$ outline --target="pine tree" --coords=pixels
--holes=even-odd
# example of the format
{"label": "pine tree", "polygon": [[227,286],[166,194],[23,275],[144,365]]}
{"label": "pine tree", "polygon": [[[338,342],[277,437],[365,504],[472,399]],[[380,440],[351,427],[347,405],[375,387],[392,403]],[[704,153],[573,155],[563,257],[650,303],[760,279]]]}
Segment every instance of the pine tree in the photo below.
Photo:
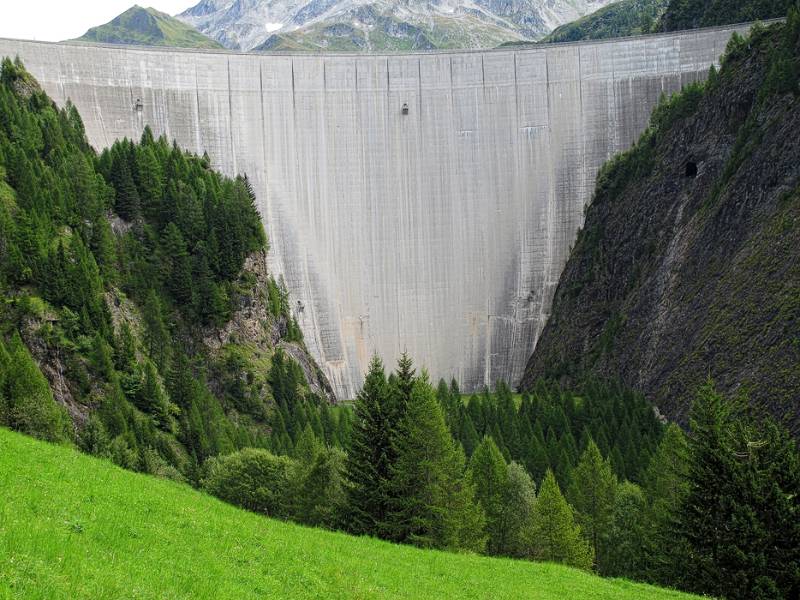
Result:
{"label": "pine tree", "polygon": [[600,566],[601,573],[605,576],[622,577],[633,579],[642,579],[643,572],[646,502],[644,494],[639,486],[626,481],[619,485],[615,495],[614,505],[604,547],[604,558]]}
{"label": "pine tree", "polygon": [[145,325],[145,342],[149,356],[154,360],[161,370],[165,373],[169,362],[171,337],[166,324],[161,301],[154,289],[150,289],[147,294],[142,312]]}
{"label": "pine tree", "polygon": [[685,539],[691,551],[691,560],[686,562],[687,583],[690,589],[717,595],[729,587],[728,577],[732,574],[721,568],[720,561],[733,545],[729,520],[741,490],[737,489],[736,468],[730,436],[732,423],[735,418],[734,409],[715,390],[713,384],[709,382],[700,389],[692,408],[690,420],[692,434],[689,439],[690,459],[688,477],[689,489],[675,535],[676,539]]}
{"label": "pine tree", "polygon": [[605,539],[610,528],[617,482],[609,461],[603,459],[596,444],[591,439],[577,466],[573,471],[567,497],[575,510],[577,521],[591,545],[599,568],[604,568]]}
{"label": "pine tree", "polygon": [[467,476],[469,482],[475,489],[475,499],[481,505],[486,517],[486,532],[488,536],[486,549],[488,553],[498,555],[506,553],[508,542],[509,532],[505,528],[505,514],[506,506],[504,501],[508,485],[508,467],[503,457],[492,438],[487,436],[477,447],[470,460]]}
{"label": "pine tree", "polygon": [[460,422],[460,431],[459,438],[466,456],[471,456],[480,441],[477,433],[468,412],[462,411]]}
{"label": "pine tree", "polygon": [[797,516],[800,509],[800,459],[796,445],[787,432],[769,418],[755,419],[745,413],[740,399],[730,400],[718,394],[710,381],[698,393],[690,417],[688,492],[674,533],[688,544],[690,559],[686,564],[686,584],[689,589],[734,599],[786,597],[796,596],[800,588],[800,527]]}
{"label": "pine tree", "polygon": [[293,457],[306,469],[310,469],[314,463],[317,457],[324,449],[315,434],[310,424],[306,424],[298,438],[293,451]]}
{"label": "pine tree", "polygon": [[390,522],[393,539],[424,547],[481,551],[485,544],[483,512],[474,500],[474,489],[464,476],[464,454],[451,437],[433,390],[427,380],[427,375],[423,374],[414,384],[405,415],[396,439],[398,458],[392,470],[391,488],[392,492]]}
{"label": "pine tree", "polygon": [[385,535],[389,506],[388,485],[393,454],[392,446],[392,429],[386,405],[389,392],[382,361],[375,355],[370,364],[364,385],[358,395],[354,407],[355,422],[353,426],[345,467],[347,486],[348,521],[347,529],[356,534]]}
{"label": "pine tree", "polygon": [[117,147],[117,152],[113,159],[113,165],[111,173],[112,181],[116,194],[115,210],[120,217],[128,221],[132,221],[138,219],[141,215],[141,203],[138,192],[131,173],[128,157],[124,155],[127,151]]}
{"label": "pine tree", "polygon": [[304,523],[316,527],[325,527],[331,529],[338,527],[341,519],[341,513],[344,508],[346,499],[342,473],[345,456],[340,449],[325,449],[317,453],[302,483],[298,497],[297,519]]}
{"label": "pine tree", "polygon": [[547,452],[547,447],[542,435],[541,427],[538,422],[529,441],[524,460],[526,468],[535,481],[542,482],[545,473],[549,467],[549,460]]}
{"label": "pine tree", "polygon": [[159,380],[157,372],[153,364],[149,361],[145,363],[144,372],[144,381],[137,400],[139,407],[143,410],[153,415],[158,425],[166,431],[175,431],[173,406],[170,402]]}
{"label": "pine tree", "polygon": [[562,495],[552,471],[548,469],[543,480],[533,511],[527,542],[533,559],[541,561],[556,562],[587,570],[593,566],[592,548],[583,537],[580,528],[575,522],[572,509]]}
{"label": "pine tree", "polygon": [[398,423],[402,420],[416,380],[412,359],[404,352],[398,361],[395,383],[392,387],[393,391],[389,407],[393,414],[390,415],[390,421]]}
{"label": "pine tree", "polygon": [[688,490],[688,447],[686,437],[680,427],[670,423],[644,475],[644,490],[646,501],[646,507],[644,541],[644,577],[651,581],[666,584],[680,581],[685,571],[683,564],[689,554],[689,550],[681,536],[675,536],[675,527],[683,507]]}
{"label": "pine tree", "polygon": [[535,485],[530,476],[522,466],[517,463],[513,462],[508,465],[508,480],[503,499],[503,524],[502,528],[506,533],[503,543],[502,554],[518,558],[523,558],[529,555],[526,541],[532,526],[533,510],[536,500]]}

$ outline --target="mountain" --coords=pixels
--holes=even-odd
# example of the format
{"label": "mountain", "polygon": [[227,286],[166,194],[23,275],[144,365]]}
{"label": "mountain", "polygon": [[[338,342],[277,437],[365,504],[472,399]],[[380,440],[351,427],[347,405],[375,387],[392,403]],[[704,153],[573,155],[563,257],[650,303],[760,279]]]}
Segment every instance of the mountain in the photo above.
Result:
{"label": "mountain", "polygon": [[588,374],[615,378],[645,394],[667,417],[686,423],[690,400],[698,387],[710,377],[724,393],[745,393],[753,403],[788,421],[795,433],[800,429],[800,213],[800,83],[800,19],[795,15],[789,24],[755,28],[751,39],[732,38],[720,73],[713,72],[706,86],[691,86],[656,109],[649,128],[633,149],[609,162],[602,170],[584,224],[558,286],[551,316],[525,371],[522,388],[530,387],[537,377],[546,375],[572,381]]}
{"label": "mountain", "polygon": [[492,47],[506,41],[538,39],[559,25],[569,22],[608,4],[610,0],[417,0],[413,1],[381,0],[203,0],[177,17],[229,48],[247,50],[308,50],[339,49],[365,51]]}
{"label": "mountain", "polygon": [[796,4],[796,0],[670,0],[668,7],[658,24],[658,31],[672,31],[768,19],[785,17],[788,9]]}
{"label": "mountain", "polygon": [[222,45],[175,18],[151,8],[145,8],[135,5],[106,24],[90,29],[77,40],[100,43],[154,46],[166,46],[188,48],[219,49]]}
{"label": "mountain", "polygon": [[[137,597],[148,598],[324,598],[521,598],[536,590],[536,598],[553,600],[566,597],[605,600],[663,599],[685,600],[698,597],[620,579],[604,579],[576,569],[556,565],[426,550],[294,525],[235,508],[185,486],[125,471],[106,462],[60,446],[47,444],[0,428],[0,472],[14,475],[0,478],[3,524],[0,534],[0,547],[8,559],[0,563],[0,588],[12,597],[105,598]],[[408,573],[414,573],[414,585],[409,586]]]}
{"label": "mountain", "polygon": [[560,26],[541,41],[550,43],[622,37],[644,34],[651,32],[668,6],[670,0],[620,0],[573,22]]}

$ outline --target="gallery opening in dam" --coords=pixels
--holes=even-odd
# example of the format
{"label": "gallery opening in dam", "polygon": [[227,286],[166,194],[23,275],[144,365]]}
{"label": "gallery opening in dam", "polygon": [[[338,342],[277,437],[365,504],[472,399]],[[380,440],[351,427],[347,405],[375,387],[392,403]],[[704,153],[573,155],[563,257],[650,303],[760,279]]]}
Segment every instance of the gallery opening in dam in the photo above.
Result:
{"label": "gallery opening in dam", "polygon": [[270,243],[270,269],[283,279],[308,348],[330,380],[339,398],[352,398],[359,389],[370,358],[376,352],[391,363],[405,350],[437,378],[453,376],[466,392],[503,380],[517,383],[547,319],[554,290],[578,232],[601,164],[637,141],[660,97],[704,76],[720,58],[732,33],[744,25],[614,40],[474,51],[371,55],[321,54],[256,54],[0,40],[1,56],[18,56],[58,105],[71,100],[82,115],[89,140],[99,150],[124,137],[138,138],[146,126],[198,154],[207,153],[214,167],[229,175],[246,174],[256,194]]}

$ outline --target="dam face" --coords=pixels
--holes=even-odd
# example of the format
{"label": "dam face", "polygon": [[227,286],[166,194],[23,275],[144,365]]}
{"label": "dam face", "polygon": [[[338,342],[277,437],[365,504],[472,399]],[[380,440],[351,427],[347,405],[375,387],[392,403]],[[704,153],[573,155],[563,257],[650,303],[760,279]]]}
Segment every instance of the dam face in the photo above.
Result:
{"label": "dam face", "polygon": [[589,201],[599,167],[614,154],[629,147],[642,132],[659,97],[704,76],[721,55],[732,32],[745,26],[610,41],[478,52],[395,55],[264,55],[76,45],[0,40],[0,55],[18,56],[59,105],[71,99],[82,115],[90,143],[101,149],[121,137],[138,138],[146,125],[196,153],[207,152],[216,168],[229,175],[246,172],[254,188],[270,242],[270,268],[284,279],[307,345],[331,380],[339,398],[354,398],[372,353],[377,352],[390,364],[404,349],[435,378],[453,376],[467,392],[502,378],[516,385],[548,316],[551,299]]}

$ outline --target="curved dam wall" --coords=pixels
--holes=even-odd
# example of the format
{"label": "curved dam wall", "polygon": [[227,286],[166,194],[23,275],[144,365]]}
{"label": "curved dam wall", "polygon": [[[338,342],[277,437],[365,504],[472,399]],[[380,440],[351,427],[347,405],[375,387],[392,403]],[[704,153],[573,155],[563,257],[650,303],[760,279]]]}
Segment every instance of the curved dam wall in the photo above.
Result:
{"label": "curved dam wall", "polygon": [[705,75],[723,52],[731,33],[742,26],[612,41],[477,52],[394,55],[264,55],[76,45],[0,40],[0,55],[19,55],[51,97],[61,104],[70,98],[82,114],[90,141],[100,149],[123,137],[139,138],[145,125],[199,154],[207,151],[215,167],[228,174],[246,173],[253,184],[271,244],[270,267],[285,280],[307,343],[342,399],[355,396],[372,352],[391,362],[405,349],[436,378],[454,376],[467,392],[502,378],[516,384],[547,318],[553,293],[579,227],[600,166],[612,155],[631,146],[643,130],[659,97]]}

